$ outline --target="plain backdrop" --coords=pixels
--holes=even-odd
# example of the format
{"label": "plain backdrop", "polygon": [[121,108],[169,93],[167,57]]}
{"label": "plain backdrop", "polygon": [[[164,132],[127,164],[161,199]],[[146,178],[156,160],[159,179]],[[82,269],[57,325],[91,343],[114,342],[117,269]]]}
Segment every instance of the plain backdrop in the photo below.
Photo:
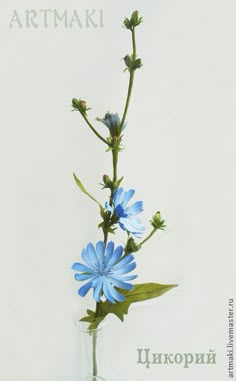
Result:
{"label": "plain backdrop", "polygon": [[[106,128],[95,121],[96,116],[103,117],[106,111],[122,113],[128,84],[128,73],[123,73],[124,65],[121,59],[131,51],[130,33],[122,27],[122,20],[138,8],[145,20],[137,30],[137,50],[145,65],[137,72],[124,141],[125,149],[120,156],[119,175],[124,175],[124,188],[136,188],[135,200],[144,200],[145,211],[142,218],[149,232],[149,219],[159,209],[167,222],[167,229],[150,240],[137,255],[138,282],[178,283],[179,287],[158,299],[132,306],[124,324],[114,317],[107,317],[104,351],[110,381],[128,380],[173,381],[222,381],[228,378],[226,358],[228,299],[235,297],[235,184],[236,28],[236,0],[180,0],[118,1],[98,0],[82,1],[48,0],[22,1],[4,0],[0,7],[1,84],[0,89],[1,118],[0,161],[1,184],[0,349],[0,379],[6,381],[78,381],[81,366],[78,348],[78,333],[74,323],[90,307],[95,306],[90,295],[85,301],[77,296],[78,285],[73,279],[71,264],[79,260],[82,248],[90,241],[95,242],[103,236],[96,226],[100,221],[97,206],[78,190],[71,176],[74,170],[90,191],[103,203],[108,195],[99,185],[103,174],[111,174],[111,156],[84,123],[79,114],[71,112],[71,98],[84,98],[92,109],[89,114],[101,134],[106,135]],[[15,8],[23,16],[26,9],[55,9],[72,14],[75,8],[83,20],[85,9],[103,11],[104,28],[44,28],[41,22],[39,29],[8,27]],[[177,364],[145,366],[137,363],[137,348],[148,348],[155,353],[207,353],[210,349],[216,352],[217,365],[192,365],[187,369]],[[122,242],[125,236],[119,235],[116,241]]]}

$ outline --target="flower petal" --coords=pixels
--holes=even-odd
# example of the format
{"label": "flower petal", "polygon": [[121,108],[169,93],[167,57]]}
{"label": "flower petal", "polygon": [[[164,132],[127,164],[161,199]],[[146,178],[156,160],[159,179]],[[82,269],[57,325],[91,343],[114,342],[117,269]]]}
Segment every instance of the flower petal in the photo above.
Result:
{"label": "flower petal", "polygon": [[113,253],[112,257],[110,258],[109,262],[106,263],[106,267],[110,267],[112,266],[119,260],[123,253],[123,248],[122,246],[118,246]]}
{"label": "flower petal", "polygon": [[96,244],[96,248],[97,256],[98,260],[100,269],[104,267],[104,259],[105,247],[105,243],[101,241],[100,241]]}
{"label": "flower petal", "polygon": [[87,245],[87,254],[89,257],[93,265],[93,267],[97,268],[99,265],[98,259],[96,253],[94,246],[91,242]]}
{"label": "flower petal", "polygon": [[119,205],[120,204],[121,204],[123,197],[122,198],[123,194],[123,189],[121,186],[119,189],[118,187],[114,193],[113,199],[115,207]]}
{"label": "flower petal", "polygon": [[110,285],[109,290],[113,298],[118,301],[121,302],[125,300],[125,297],[120,293],[112,286],[111,287]]}
{"label": "flower petal", "polygon": [[126,209],[126,213],[130,216],[134,216],[142,212],[143,210],[143,203],[142,201],[138,201],[136,202]]}
{"label": "flower petal", "polygon": [[94,278],[97,276],[93,274],[78,274],[77,272],[74,276],[75,280],[79,281],[83,281],[89,279]]}
{"label": "flower petal", "polygon": [[122,289],[128,290],[132,290],[134,286],[132,284],[125,282],[122,281],[114,278],[113,277],[109,277],[109,281],[110,281],[112,285]]}
{"label": "flower petal", "polygon": [[119,222],[120,227],[124,230],[126,230],[131,233],[134,234],[140,234],[146,229],[141,225],[141,221],[139,219],[125,218],[121,218]]}
{"label": "flower petal", "polygon": [[101,276],[99,276],[93,280],[92,285],[92,286],[94,289],[93,298],[94,296],[95,301],[99,303],[101,298],[101,294],[103,282],[103,277]]}
{"label": "flower petal", "polygon": [[113,209],[114,210],[112,206],[110,206],[110,205],[107,201],[105,204],[105,209],[109,212],[113,213]]}
{"label": "flower petal", "polygon": [[117,263],[112,267],[112,271],[116,271],[117,270],[124,266],[133,261],[134,257],[132,254],[130,254],[128,255],[123,258]]}
{"label": "flower petal", "polygon": [[86,249],[83,249],[81,255],[82,258],[86,264],[94,270],[95,269],[93,260],[90,257]]}
{"label": "flower petal", "polygon": [[122,281],[127,281],[136,279],[138,276],[139,275],[119,275],[115,274],[115,278]]}
{"label": "flower petal", "polygon": [[130,200],[133,196],[135,192],[135,190],[133,189],[128,190],[130,191],[124,192],[123,201],[123,205],[125,209],[127,205]]}
{"label": "flower petal", "polygon": [[85,272],[92,273],[93,271],[92,269],[87,266],[83,265],[85,264],[79,263],[74,263],[72,266],[72,270],[81,272]]}
{"label": "flower petal", "polygon": [[122,267],[115,271],[115,275],[119,275],[128,273],[135,269],[136,267],[136,263],[134,262],[132,263],[131,263],[127,265]]}
{"label": "flower petal", "polygon": [[92,281],[91,281],[87,283],[78,290],[78,294],[83,297],[86,295],[91,288],[92,286]]}
{"label": "flower petal", "polygon": [[115,299],[113,298],[111,294],[110,289],[112,287],[110,283],[108,281],[106,277],[103,282],[103,290],[105,298],[110,302],[114,304],[115,303],[116,303]]}
{"label": "flower petal", "polygon": [[106,249],[105,261],[104,259],[105,266],[106,266],[108,262],[109,262],[112,257],[114,249],[114,243],[115,242],[111,241],[107,244]]}

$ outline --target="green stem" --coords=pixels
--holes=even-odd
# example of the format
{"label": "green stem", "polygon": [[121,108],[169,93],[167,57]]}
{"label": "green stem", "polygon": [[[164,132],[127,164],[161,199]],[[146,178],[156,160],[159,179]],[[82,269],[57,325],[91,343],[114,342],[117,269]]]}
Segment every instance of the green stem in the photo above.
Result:
{"label": "green stem", "polygon": [[89,121],[85,114],[83,113],[81,113],[82,116],[90,128],[98,138],[104,142],[105,144],[109,145],[109,144],[98,132],[92,125]]}
{"label": "green stem", "polygon": [[137,56],[136,49],[136,45],[135,32],[135,28],[133,28],[132,33],[132,38],[133,50],[133,54],[135,60],[136,58],[136,54]]}
{"label": "green stem", "polygon": [[95,330],[93,333],[92,331],[93,339],[93,354],[92,352],[93,360],[93,374],[94,380],[98,373],[97,366],[97,359],[96,355],[97,345],[97,333]]}
{"label": "green stem", "polygon": [[118,149],[113,149],[112,153],[113,161],[113,184],[115,185],[117,181],[117,171],[118,157],[118,153],[119,153]]}
{"label": "green stem", "polygon": [[[93,373],[93,377],[96,377],[98,373],[97,360],[97,333],[98,332],[94,331],[92,333],[92,355]],[[99,313],[100,303],[96,302],[96,308],[95,317],[98,317],[99,315]],[[94,379],[95,381],[95,378]]]}
{"label": "green stem", "polygon": [[[131,95],[133,87],[134,79],[134,69],[130,69],[130,77],[129,81],[128,92],[125,107],[121,123],[121,130],[124,125],[126,118],[130,102]],[[132,36],[133,54],[133,58],[136,59],[136,45],[135,32],[135,28],[133,28],[132,32]]]}
{"label": "green stem", "polygon": [[146,242],[154,235],[157,230],[155,227],[151,232],[140,244],[141,246]]}
{"label": "green stem", "polygon": [[126,118],[129,106],[131,96],[134,80],[134,71],[132,68],[130,72],[130,77],[129,82],[128,91],[126,103],[123,115],[121,123],[121,129],[123,128]]}
{"label": "green stem", "polygon": [[[97,360],[96,356],[97,338],[97,332],[93,332],[92,335],[93,333],[93,377],[96,377],[97,375]],[[98,317],[100,312],[100,302],[96,302],[96,306],[95,317]],[[106,245],[108,237],[108,232],[106,231],[104,231],[104,242]]]}

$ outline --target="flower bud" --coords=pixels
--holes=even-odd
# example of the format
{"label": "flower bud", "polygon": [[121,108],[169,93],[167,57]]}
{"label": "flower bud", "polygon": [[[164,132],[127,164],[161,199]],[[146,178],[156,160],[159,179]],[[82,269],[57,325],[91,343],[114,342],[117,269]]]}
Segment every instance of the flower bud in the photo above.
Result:
{"label": "flower bud", "polygon": [[141,248],[141,246],[135,242],[135,241],[131,236],[128,240],[127,244],[126,245],[125,251],[127,254],[136,252],[140,250]]}
{"label": "flower bud", "polygon": [[73,98],[72,101],[72,106],[73,108],[78,110],[79,111],[83,114],[85,114],[87,110],[87,106],[85,101],[80,99],[78,100],[75,98]]}
{"label": "flower bud", "polygon": [[103,181],[106,187],[110,187],[112,184],[112,182],[109,176],[108,175],[104,175],[103,177]]}
{"label": "flower bud", "polygon": [[137,69],[141,68],[142,65],[142,61],[139,57],[135,62],[135,69]]}
{"label": "flower bud", "polygon": [[164,230],[165,226],[165,220],[163,220],[159,211],[153,216],[153,217],[151,221],[150,221],[152,226],[156,229],[159,229]]}
{"label": "flower bud", "polygon": [[101,122],[106,126],[107,126],[110,132],[111,137],[118,140],[120,136],[126,125],[121,125],[121,121],[119,116],[116,112],[115,114],[113,113],[107,112],[104,118],[103,119],[99,118],[96,120]]}
{"label": "flower bud", "polygon": [[136,9],[136,11],[134,11],[131,17],[130,21],[133,27],[135,27],[141,24],[142,20],[142,17],[140,17],[139,13]]}
{"label": "flower bud", "polygon": [[129,68],[131,67],[133,62],[131,56],[130,55],[126,55],[124,58],[125,65]]}

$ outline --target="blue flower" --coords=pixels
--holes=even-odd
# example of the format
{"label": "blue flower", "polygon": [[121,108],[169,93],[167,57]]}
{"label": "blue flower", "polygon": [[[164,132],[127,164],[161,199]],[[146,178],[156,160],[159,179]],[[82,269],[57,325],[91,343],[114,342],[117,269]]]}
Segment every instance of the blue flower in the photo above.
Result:
{"label": "blue flower", "polygon": [[111,240],[106,246],[104,242],[100,241],[96,244],[96,249],[91,242],[87,245],[86,249],[83,250],[81,255],[85,263],[85,265],[81,263],[74,263],[72,269],[77,272],[74,277],[78,281],[90,280],[78,290],[78,294],[83,297],[84,297],[92,287],[94,290],[93,297],[99,303],[103,294],[107,300],[112,303],[116,303],[116,301],[122,302],[125,298],[121,293],[117,291],[116,286],[120,289],[131,290],[134,286],[126,281],[135,279],[138,275],[124,275],[135,269],[137,263],[133,262],[134,256],[131,254],[122,257],[123,251],[123,246],[118,246],[114,251],[114,244]]}
{"label": "blue flower", "polygon": [[126,122],[121,129],[121,123],[119,115],[117,113],[113,114],[108,112],[103,119],[97,118],[97,120],[101,122],[106,126],[107,126],[110,132],[111,136],[115,137],[113,136],[119,137],[126,126]]}
{"label": "blue flower", "polygon": [[136,190],[131,189],[126,192],[121,188],[117,188],[114,194],[113,201],[113,206],[110,206],[107,202],[104,207],[110,212],[114,214],[118,219],[119,226],[124,230],[130,233],[139,238],[142,233],[145,229],[141,224],[141,220],[135,216],[143,211],[143,205],[142,201],[138,201],[131,205],[132,206],[127,206],[130,200],[133,196]]}

